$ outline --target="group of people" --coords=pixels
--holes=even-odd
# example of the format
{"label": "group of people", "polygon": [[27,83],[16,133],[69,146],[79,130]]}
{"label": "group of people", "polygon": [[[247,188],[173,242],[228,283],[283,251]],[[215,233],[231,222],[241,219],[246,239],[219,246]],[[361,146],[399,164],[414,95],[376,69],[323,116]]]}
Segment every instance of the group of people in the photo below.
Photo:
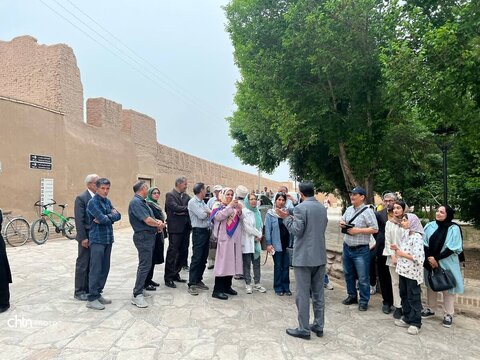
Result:
{"label": "group of people", "polygon": [[[460,227],[452,221],[454,213],[453,209],[447,205],[440,206],[436,212],[436,220],[428,223],[424,228],[416,215],[408,211],[407,204],[393,193],[384,194],[383,209],[375,212],[365,204],[366,190],[357,186],[350,193],[351,205],[343,215],[340,225],[344,234],[343,255],[343,266],[348,296],[343,301],[344,305],[358,304],[359,311],[367,311],[371,293],[370,286],[376,283],[376,279],[371,279],[371,267],[375,268],[379,280],[383,301],[382,311],[387,315],[393,311],[394,325],[407,328],[408,333],[414,335],[419,333],[422,323],[422,319],[434,316],[437,309],[438,292],[433,291],[426,279],[429,273],[438,267],[451,272],[455,280],[454,287],[443,292],[443,326],[450,328],[453,322],[455,294],[462,294],[464,290],[460,266],[460,260],[462,252],[462,237]],[[421,283],[427,286],[427,299],[428,307],[423,307],[421,301]]]}
{"label": "group of people", "polygon": [[[286,329],[288,335],[309,340],[311,332],[323,337],[324,317],[324,287],[327,287],[325,232],[328,220],[325,207],[316,200],[312,182],[299,183],[300,198],[292,197],[283,185],[273,197],[274,203],[263,221],[257,205],[257,195],[241,185],[234,189],[217,185],[213,189],[213,196],[206,201],[207,190],[204,183],[198,182],[193,187],[194,196],[190,197],[186,192],[188,184],[185,176],[175,180],[175,187],[165,195],[165,215],[159,203],[160,191],[158,187],[150,187],[143,181],[137,181],[133,186],[133,196],[128,209],[129,220],[134,232],[133,243],[138,253],[138,267],[130,303],[140,308],[148,307],[148,291],[155,291],[159,284],[153,280],[154,266],[165,262],[164,280],[166,287],[177,288],[176,283],[187,283],[179,274],[186,265],[190,235],[193,241],[187,292],[194,296],[210,288],[202,281],[209,257],[214,263],[214,282],[212,297],[223,301],[239,293],[231,286],[234,275],[243,275],[246,294],[267,292],[261,283],[260,258],[262,236],[274,262],[273,288],[277,296],[291,296],[289,270],[293,265],[296,282],[296,302],[298,313],[298,327]],[[464,289],[460,266],[463,248],[461,229],[453,220],[454,210],[447,205],[440,206],[436,213],[436,219],[423,227],[418,217],[409,211],[405,202],[392,193],[384,194],[382,210],[375,211],[365,203],[366,190],[356,186],[350,193],[351,205],[343,215],[339,225],[344,236],[342,260],[347,292],[343,305],[358,304],[359,311],[367,311],[370,298],[370,267],[375,265],[383,299],[382,311],[386,314],[393,312],[395,326],[406,327],[409,334],[416,335],[421,331],[422,319],[434,316],[437,309],[438,292],[434,291],[426,280],[428,273],[439,267],[450,272],[454,278],[453,288],[443,291],[443,326],[450,328],[453,322],[455,294],[462,294]],[[113,224],[121,219],[121,215],[108,198],[110,181],[92,173],[85,178],[87,189],[75,199],[75,218],[77,230],[78,250],[75,273],[75,299],[85,301],[88,308],[101,310],[112,301],[102,295],[110,268],[110,256],[114,239]],[[0,242],[0,294],[0,313],[10,307],[8,287],[11,277],[3,239]],[[422,306],[420,284],[425,283],[427,287],[427,307]],[[310,311],[310,298],[313,307],[314,323],[309,323]],[[168,237],[169,245],[164,259],[164,241]]]}
{"label": "group of people", "polygon": [[[156,264],[163,263],[164,241],[168,235],[169,243],[165,260],[164,282],[167,287],[176,288],[176,283],[188,282],[180,277],[192,233],[192,254],[189,268],[188,293],[194,296],[209,288],[202,280],[209,256],[214,262],[214,282],[212,297],[223,301],[238,294],[232,286],[233,275],[243,275],[246,294],[265,293],[266,289],[261,283],[260,259],[261,247],[260,242],[264,232],[268,250],[274,257],[274,289],[277,296],[290,295],[289,267],[293,264],[297,287],[298,328],[287,329],[288,334],[295,337],[310,338],[311,331],[322,337],[324,322],[324,284],[326,261],[325,232],[327,219],[325,207],[315,200],[313,183],[301,183],[299,187],[301,199],[296,199],[289,194],[287,188],[281,186],[274,198],[274,207],[268,211],[264,225],[258,208],[256,194],[241,185],[234,189],[217,185],[213,189],[213,196],[206,202],[207,189],[204,183],[198,182],[193,187],[194,196],[190,198],[186,191],[188,185],[186,177],[180,177],[175,182],[175,187],[165,197],[165,216],[158,202],[160,191],[157,187],[150,187],[143,181],[138,181],[133,186],[134,195],[128,207],[129,220],[134,232],[133,241],[138,253],[138,265],[131,303],[140,308],[148,307],[148,291],[155,291],[159,284],[153,281],[153,272]],[[75,199],[75,216],[77,229],[78,251],[75,275],[75,299],[85,301],[88,308],[101,310],[112,301],[102,295],[109,272],[111,248],[113,243],[113,224],[121,219],[121,215],[107,198],[110,188],[110,180],[91,173],[85,180],[87,189]],[[310,297],[314,308],[314,324],[309,323]],[[287,248],[291,248],[293,239],[296,247],[291,260]]]}

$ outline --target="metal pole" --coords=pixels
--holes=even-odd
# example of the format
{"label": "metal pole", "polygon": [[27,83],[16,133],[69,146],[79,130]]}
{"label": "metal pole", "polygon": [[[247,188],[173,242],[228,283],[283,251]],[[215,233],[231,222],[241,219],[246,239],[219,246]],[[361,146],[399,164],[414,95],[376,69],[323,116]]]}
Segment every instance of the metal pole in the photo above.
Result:
{"label": "metal pole", "polygon": [[448,176],[447,177],[448,167],[448,147],[444,145],[442,148],[443,156],[443,175],[444,195],[444,204],[448,206],[448,184],[447,180]]}

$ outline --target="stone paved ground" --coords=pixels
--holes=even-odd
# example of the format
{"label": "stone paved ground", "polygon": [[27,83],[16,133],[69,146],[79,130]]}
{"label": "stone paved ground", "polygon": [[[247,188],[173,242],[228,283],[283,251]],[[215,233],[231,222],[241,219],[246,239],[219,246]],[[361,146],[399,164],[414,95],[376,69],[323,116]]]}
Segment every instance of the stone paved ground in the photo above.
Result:
{"label": "stone paved ground", "polygon": [[[325,336],[307,341],[290,337],[285,334],[285,328],[296,325],[295,297],[277,297],[272,290],[272,265],[270,261],[263,268],[263,284],[269,289],[266,294],[244,294],[242,282],[234,280],[234,286],[240,294],[228,301],[213,300],[210,290],[195,297],[188,294],[184,283],[177,289],[166,288],[162,283],[163,265],[158,266],[154,279],[162,284],[148,301],[150,305],[147,309],[139,309],[129,303],[136,270],[136,251],[132,243],[130,229],[116,230],[116,240],[112,254],[112,265],[105,292],[114,302],[103,311],[88,310],[83,303],[73,300],[73,272],[76,249],[75,241],[53,240],[41,246],[30,244],[17,248],[7,248],[14,277],[12,287],[12,309],[0,315],[0,359],[194,359],[405,359],[410,357],[418,359],[479,359],[480,320],[456,315],[452,329],[442,328],[439,317],[425,321],[420,336],[407,335],[405,329],[394,327],[392,317],[381,313],[379,295],[373,296],[369,311],[360,314],[355,306],[346,307],[340,303],[345,294],[342,284],[335,283],[335,290],[326,293],[326,319]],[[206,270],[205,282],[211,287],[213,282],[212,271]]]}

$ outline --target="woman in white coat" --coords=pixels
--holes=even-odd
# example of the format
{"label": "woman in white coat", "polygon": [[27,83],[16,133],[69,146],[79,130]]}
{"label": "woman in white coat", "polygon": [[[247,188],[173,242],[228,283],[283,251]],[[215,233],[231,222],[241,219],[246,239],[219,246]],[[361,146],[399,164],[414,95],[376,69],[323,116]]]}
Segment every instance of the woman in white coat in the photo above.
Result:
{"label": "woman in white coat", "polygon": [[[253,289],[265,294],[266,290],[260,283],[260,278],[261,274],[260,265],[260,256],[261,250],[260,241],[262,234],[262,224],[261,215],[257,207],[257,200],[255,194],[250,193],[244,200],[244,204],[245,206],[243,210],[244,217],[242,223],[243,228],[242,235],[242,246],[243,272],[246,285],[246,294],[252,294]],[[254,283],[253,288],[251,282],[251,264],[253,264]]]}

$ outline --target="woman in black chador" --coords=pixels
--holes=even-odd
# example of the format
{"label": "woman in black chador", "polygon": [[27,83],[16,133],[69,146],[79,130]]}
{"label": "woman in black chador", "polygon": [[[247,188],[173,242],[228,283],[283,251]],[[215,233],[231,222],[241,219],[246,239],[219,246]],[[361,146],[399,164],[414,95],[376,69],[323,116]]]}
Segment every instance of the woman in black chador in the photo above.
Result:
{"label": "woman in black chador", "polygon": [[10,305],[9,299],[10,301],[9,285],[12,281],[11,273],[6,252],[6,247],[5,242],[1,233],[3,217],[1,209],[0,212],[0,313],[4,312],[9,309]]}

